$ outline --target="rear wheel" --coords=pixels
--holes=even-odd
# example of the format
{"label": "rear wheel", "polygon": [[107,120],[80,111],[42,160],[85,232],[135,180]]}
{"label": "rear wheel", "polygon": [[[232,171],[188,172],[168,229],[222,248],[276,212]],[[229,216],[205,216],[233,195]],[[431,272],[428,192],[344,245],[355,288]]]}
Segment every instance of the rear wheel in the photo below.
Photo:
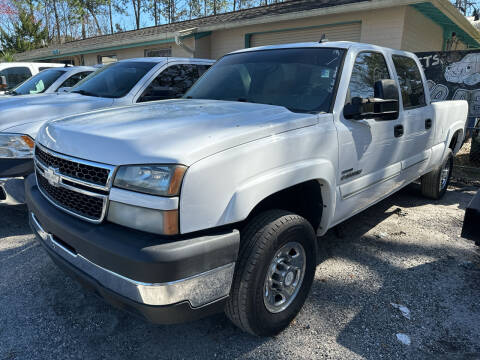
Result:
{"label": "rear wheel", "polygon": [[302,217],[283,210],[271,210],[260,214],[251,220],[242,233],[242,241],[229,300],[226,307],[226,314],[234,324],[243,330],[252,334],[262,336],[269,336],[274,335],[285,329],[301,309],[312,285],[316,266],[316,235],[310,223]]}
{"label": "rear wheel", "polygon": [[445,193],[448,187],[450,180],[453,168],[453,154],[451,149],[448,149],[445,154],[442,162],[440,166],[436,169],[425,175],[421,177],[421,191],[423,195],[429,198],[437,200],[441,198]]}
{"label": "rear wheel", "polygon": [[471,147],[469,155],[469,159],[472,164],[479,165],[480,163],[480,141],[479,130],[475,130],[473,133],[471,141]]}

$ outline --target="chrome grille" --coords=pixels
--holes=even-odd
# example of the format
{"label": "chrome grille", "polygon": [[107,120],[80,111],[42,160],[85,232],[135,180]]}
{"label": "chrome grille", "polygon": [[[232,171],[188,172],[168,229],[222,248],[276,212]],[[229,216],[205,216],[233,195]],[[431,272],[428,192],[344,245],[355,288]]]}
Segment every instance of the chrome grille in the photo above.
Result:
{"label": "chrome grille", "polygon": [[56,153],[40,145],[36,145],[35,154],[35,168],[38,187],[44,197],[57,207],[68,213],[90,222],[99,223],[104,220],[105,215],[108,204],[108,195],[114,170],[113,166],[95,163],[88,161],[74,158],[64,155]]}
{"label": "chrome grille", "polygon": [[60,204],[65,209],[92,220],[97,220],[102,217],[103,205],[104,202],[102,198],[85,195],[68,189],[63,187],[58,187],[50,185],[46,179],[41,174],[37,173],[37,178],[38,186],[52,199],[58,204]]}
{"label": "chrome grille", "polygon": [[108,182],[109,173],[109,169],[102,168],[74,161],[53,155],[37,146],[35,149],[35,155],[37,160],[41,162],[44,166],[49,167],[57,168],[61,174],[69,176],[73,178],[99,185],[106,186]]}

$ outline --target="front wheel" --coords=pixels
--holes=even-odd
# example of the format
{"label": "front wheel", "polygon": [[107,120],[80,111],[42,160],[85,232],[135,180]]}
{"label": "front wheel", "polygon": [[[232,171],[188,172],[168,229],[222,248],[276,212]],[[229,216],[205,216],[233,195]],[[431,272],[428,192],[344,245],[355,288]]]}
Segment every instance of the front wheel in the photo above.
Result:
{"label": "front wheel", "polygon": [[314,277],[316,265],[316,235],[310,223],[302,217],[283,210],[271,210],[260,214],[251,220],[242,233],[242,241],[229,300],[226,307],[226,314],[234,324],[243,330],[254,335],[265,336],[275,335],[287,327],[301,309],[310,290]]}
{"label": "front wheel", "polygon": [[437,200],[441,198],[445,193],[449,184],[453,168],[453,154],[451,149],[448,149],[445,154],[442,161],[441,165],[436,169],[425,175],[421,177],[421,190],[423,195],[429,198]]}

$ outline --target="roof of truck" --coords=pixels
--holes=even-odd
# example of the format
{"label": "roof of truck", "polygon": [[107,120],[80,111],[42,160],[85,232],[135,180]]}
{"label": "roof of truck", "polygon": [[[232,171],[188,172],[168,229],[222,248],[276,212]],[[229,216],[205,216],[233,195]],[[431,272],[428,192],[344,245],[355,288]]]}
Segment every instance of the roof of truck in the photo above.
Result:
{"label": "roof of truck", "polygon": [[345,41],[326,41],[324,42],[313,42],[295,43],[272,45],[256,47],[238,50],[231,53],[231,54],[238,53],[254,51],[263,50],[285,49],[294,48],[330,48],[349,49],[354,47],[358,47],[367,50],[383,50],[389,52],[399,53],[413,55],[412,53],[408,52],[384,47],[365,43]]}
{"label": "roof of truck", "polygon": [[166,62],[177,61],[191,62],[196,61],[204,61],[212,63],[216,61],[211,59],[193,58],[171,57],[144,57],[140,58],[132,58],[120,60],[119,62],[128,62],[132,61],[139,62],[153,62],[158,63],[168,61]]}

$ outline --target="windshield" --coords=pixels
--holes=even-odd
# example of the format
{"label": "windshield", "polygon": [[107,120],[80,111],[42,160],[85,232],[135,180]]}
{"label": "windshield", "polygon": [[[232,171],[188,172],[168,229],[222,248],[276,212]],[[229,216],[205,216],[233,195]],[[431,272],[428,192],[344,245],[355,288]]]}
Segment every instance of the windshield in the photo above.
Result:
{"label": "windshield", "polygon": [[89,96],[112,98],[119,98],[124,96],[129,93],[132,88],[137,84],[139,80],[157,64],[153,62],[133,62],[128,61],[115,63],[108,65],[98,70],[81,81],[71,89],[71,92]]}
{"label": "windshield", "polygon": [[343,57],[344,51],[339,49],[323,48],[300,48],[296,49],[282,49],[247,52],[228,55],[219,60],[186,94],[185,98],[248,102],[283,106],[294,112],[300,112],[313,113],[330,111],[336,80]]}
{"label": "windshield", "polygon": [[45,92],[60,76],[64,74],[64,70],[54,69],[56,70],[45,70],[32,77],[21,84],[9,92],[13,95],[17,95],[38,94]]}

